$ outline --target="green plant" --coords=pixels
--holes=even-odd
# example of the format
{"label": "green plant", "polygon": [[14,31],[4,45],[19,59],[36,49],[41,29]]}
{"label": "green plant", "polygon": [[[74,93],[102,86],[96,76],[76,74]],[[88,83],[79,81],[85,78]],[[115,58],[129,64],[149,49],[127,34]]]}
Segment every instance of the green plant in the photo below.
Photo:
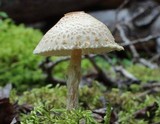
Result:
{"label": "green plant", "polygon": [[[0,11],[0,19],[2,18],[8,18],[8,15],[5,12]],[[1,21],[1,20],[0,21]]]}
{"label": "green plant", "polygon": [[103,106],[101,101],[100,100],[101,97],[103,97],[103,93],[102,92],[106,90],[103,86],[104,85],[102,85],[97,82],[93,82],[92,87],[85,86],[81,88],[80,89],[80,103],[83,107],[83,104],[87,104],[87,106],[89,109],[93,109],[102,107]]}
{"label": "green plant", "polygon": [[144,66],[143,65],[135,64],[136,65],[127,66],[127,70],[131,73],[134,74],[135,78],[136,76],[138,80],[139,78],[142,82],[153,81],[160,81],[160,75],[159,77],[160,73],[160,68],[155,69],[151,69]]}
{"label": "green plant", "polygon": [[[10,98],[11,101],[14,102],[18,100],[20,105],[21,104],[25,104],[24,103],[32,105],[34,109],[30,114],[26,115],[22,114],[21,117],[21,124],[43,124],[45,123],[50,124],[54,123],[61,124],[78,124],[76,123],[80,121],[84,121],[88,124],[97,124],[97,123],[92,116],[92,112],[89,110],[84,110],[83,106],[76,110],[68,111],[61,108],[65,108],[66,100],[66,86],[61,86],[57,85],[57,86],[53,88],[51,84],[46,86],[41,88],[35,88],[30,91],[28,91],[24,92],[21,96],[17,96],[15,90],[12,90]],[[80,89],[80,96],[81,106],[84,103],[88,104],[89,107],[93,109],[100,107],[103,107],[99,105],[101,105],[100,98],[102,95],[102,91],[106,90],[99,84],[95,82],[92,87],[88,88],[90,87],[85,86],[81,88]],[[108,113],[106,117],[106,122],[108,119],[109,115]]]}
{"label": "green plant", "polygon": [[83,110],[79,109],[75,110],[74,109],[70,111],[69,111],[65,109],[58,109],[50,108],[45,102],[44,104],[40,103],[37,107],[35,107],[33,111],[28,115],[22,115],[21,122],[21,124],[55,124],[77,124],[83,121],[86,124],[98,124],[94,119],[92,116],[92,112],[88,110]]}
{"label": "green plant", "polygon": [[[118,112],[118,122],[122,124],[136,124],[134,123],[141,124],[147,124],[151,121],[155,123],[159,122],[160,112],[160,98],[159,93],[152,95],[154,94],[143,96],[142,98],[141,93],[142,95],[144,91],[141,91],[143,90],[139,88],[139,91],[136,87],[136,89],[134,92],[128,91],[122,91],[119,89],[112,89],[111,92],[105,94],[107,100],[112,104],[113,108],[114,111]],[[143,116],[140,118],[139,119],[135,118],[135,113],[139,111],[145,112],[146,111],[142,111],[149,106],[153,105],[153,103],[157,103],[158,104],[158,108],[155,113],[156,113],[154,116],[154,111],[148,111],[147,113],[147,117]]]}
{"label": "green plant", "polygon": [[0,22],[0,45],[1,43],[0,52],[0,83],[4,85],[8,83],[13,83],[19,91],[27,88],[27,85],[35,85],[39,84],[43,81],[43,77],[42,73],[40,69],[36,69],[38,68],[38,63],[42,60],[41,57],[36,56],[32,53],[36,43],[39,41],[42,36],[42,34],[39,30],[31,29],[33,28],[28,28],[21,24],[22,25],[15,25],[13,21],[9,19],[6,19]]}
{"label": "green plant", "polygon": [[159,117],[160,119],[160,96],[158,97],[156,97],[156,103],[158,104],[158,108],[156,112],[156,117],[155,115],[154,121],[155,123],[159,123],[160,121]]}
{"label": "green plant", "polygon": [[110,119],[112,110],[111,105],[112,104],[108,103],[106,108],[107,108],[105,117],[104,118],[104,123],[106,124],[110,124]]}
{"label": "green plant", "polygon": [[[25,103],[30,104],[34,106],[38,106],[40,102],[44,103],[43,102],[47,103],[47,104],[50,108],[54,107],[55,108],[63,108],[65,107],[66,99],[66,88],[65,86],[61,86],[57,85],[57,86],[53,88],[52,85],[47,85],[47,86],[39,88],[35,88],[30,91],[27,91],[23,93],[21,97],[18,98],[19,102],[19,104],[21,104]],[[13,99],[12,101],[14,100],[14,96],[12,99]]]}
{"label": "green plant", "polygon": [[[10,98],[12,102],[19,101],[19,104],[24,104],[22,103],[30,104],[34,106],[38,106],[36,105],[40,103],[38,102],[47,102],[47,104],[51,107],[53,107],[57,109],[62,108],[64,108],[66,105],[66,86],[60,86],[58,85],[53,88],[52,85],[47,85],[47,86],[39,88],[33,88],[32,90],[23,92],[23,94],[22,95],[18,97],[15,90],[12,90]],[[100,97],[103,96],[102,91],[106,90],[102,87],[102,86],[95,82],[94,82],[92,87],[85,86],[81,88],[80,89],[80,104],[82,108],[84,104],[87,104],[87,108],[92,109],[93,109],[97,108],[102,107],[102,102],[100,101]]]}
{"label": "green plant", "polygon": [[[24,92],[21,96],[17,96],[15,90],[12,90],[11,95],[11,101],[14,102],[18,100],[20,105],[21,104],[25,104],[24,103],[32,105],[34,109],[31,113],[31,114],[26,115],[22,115],[21,119],[22,119],[23,124],[27,124],[26,123],[30,124],[35,123],[33,124],[46,123],[51,123],[56,121],[60,123],[58,124],[63,124],[63,123],[62,119],[66,121],[67,123],[67,118],[69,118],[69,122],[73,122],[73,124],[74,124],[76,120],[83,116],[85,119],[84,115],[88,110],[93,110],[97,108],[101,108],[102,107],[102,103],[100,100],[101,96],[105,96],[106,98],[111,104],[107,105],[106,115],[104,118],[104,123],[107,124],[109,123],[111,112],[111,110],[117,113],[118,117],[118,122],[124,124],[136,124],[134,123],[141,124],[145,124],[149,123],[150,114],[154,114],[151,112],[147,112],[148,116],[148,119],[145,118],[137,119],[134,116],[137,111],[142,110],[148,106],[149,106],[156,102],[158,104],[158,108],[155,113],[154,117],[152,118],[152,122],[157,123],[159,122],[160,110],[160,99],[159,94],[150,95],[142,97],[140,94],[143,91],[136,89],[133,93],[129,91],[122,91],[118,89],[113,89],[109,92],[103,94],[106,90],[103,86],[95,82],[94,82],[92,86],[92,87],[85,86],[81,88],[80,89],[80,107],[82,107],[77,110],[73,110],[71,114],[73,116],[71,120],[71,117],[69,111],[67,111],[61,108],[65,108],[66,104],[66,86],[61,86],[57,85],[57,86],[53,88],[52,85],[48,85],[44,87],[38,88],[33,88],[32,90]],[[91,116],[87,115],[86,114],[87,118]],[[67,116],[64,119],[63,116]],[[111,105],[112,105],[112,109],[111,109]],[[40,110],[41,114],[39,112]]]}

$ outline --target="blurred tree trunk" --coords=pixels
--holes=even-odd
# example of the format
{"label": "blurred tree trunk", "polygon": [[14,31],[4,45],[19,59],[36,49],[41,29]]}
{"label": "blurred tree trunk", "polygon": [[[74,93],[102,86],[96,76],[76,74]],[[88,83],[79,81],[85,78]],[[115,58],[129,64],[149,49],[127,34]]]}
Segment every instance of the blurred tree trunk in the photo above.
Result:
{"label": "blurred tree trunk", "polygon": [[65,12],[84,10],[89,10],[92,8],[93,10],[97,8],[95,7],[102,8],[102,7],[109,8],[117,7],[125,0],[1,0],[0,3],[0,11],[4,11],[8,13],[8,15],[16,21],[20,22],[29,23],[39,22],[53,19],[54,18],[57,16],[62,16],[62,14],[67,13]]}
{"label": "blurred tree trunk", "polygon": [[23,22],[31,22],[42,21],[57,15],[63,14],[70,11],[74,11],[83,9],[89,6],[92,6],[96,4],[99,0],[61,0],[1,0],[0,7],[0,11],[3,11],[7,12],[9,16],[18,21]]}
{"label": "blurred tree trunk", "polygon": [[116,8],[122,4],[125,0],[103,0],[102,4],[101,4],[103,7],[111,9]]}

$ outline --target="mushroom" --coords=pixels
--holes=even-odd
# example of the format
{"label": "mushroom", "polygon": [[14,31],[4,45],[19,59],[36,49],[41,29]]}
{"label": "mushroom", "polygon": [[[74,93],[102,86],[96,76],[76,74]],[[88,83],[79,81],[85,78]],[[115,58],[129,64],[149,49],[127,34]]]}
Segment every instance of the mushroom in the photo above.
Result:
{"label": "mushroom", "polygon": [[107,26],[95,18],[88,14],[82,11],[77,11],[79,12],[71,12],[64,15],[58,22],[58,23],[53,26],[44,36],[37,46],[34,51],[34,54],[37,54],[45,56],[71,56],[70,63],[69,65],[67,75],[68,73],[67,86],[68,91],[67,96],[67,108],[68,110],[75,109],[78,107],[78,90],[79,84],[81,77],[81,57],[82,55],[91,54],[107,53],[112,51],[115,50],[123,50],[123,47],[118,45],[119,44],[115,43],[114,39]]}

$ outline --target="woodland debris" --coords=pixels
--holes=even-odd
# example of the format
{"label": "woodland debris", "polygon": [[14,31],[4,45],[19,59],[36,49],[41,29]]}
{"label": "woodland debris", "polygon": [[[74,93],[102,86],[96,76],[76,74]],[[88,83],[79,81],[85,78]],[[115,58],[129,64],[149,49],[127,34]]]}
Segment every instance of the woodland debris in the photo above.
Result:
{"label": "woodland debris", "polygon": [[10,92],[10,91],[12,88],[11,84],[7,84],[4,88],[0,88],[0,99],[9,98]]}
{"label": "woodland debris", "polygon": [[100,81],[101,82],[106,86],[110,86],[109,87],[116,85],[114,84],[117,84],[108,77],[107,76],[103,70],[97,65],[93,57],[91,57],[88,55],[85,56],[89,59],[89,60],[97,72],[98,75],[97,76],[96,80]]}
{"label": "woodland debris", "polygon": [[[100,108],[98,109],[92,110],[93,114],[93,117],[97,120],[99,121],[97,122],[104,122],[104,117],[106,114],[107,108]],[[117,114],[113,109],[110,114],[110,124],[115,124],[118,119],[118,115]]]}
{"label": "woodland debris", "polygon": [[104,120],[102,116],[96,113],[93,113],[92,115],[95,120],[100,123],[104,121]]}
{"label": "woodland debris", "polygon": [[145,90],[146,91],[139,93],[141,94],[137,94],[137,97],[142,98],[147,97],[145,96],[149,95],[153,94],[151,95],[155,94],[160,93],[160,87],[153,87],[153,88]]}
{"label": "woodland debris", "polygon": [[[101,55],[102,59],[103,57],[108,63],[109,61],[109,63],[113,69],[116,74],[119,73],[124,77],[125,77],[126,80],[127,78],[127,84],[134,83],[138,83],[141,81],[135,77],[134,74],[132,74],[129,72],[124,68],[122,67],[124,66],[118,66],[113,64],[110,58],[105,54]],[[121,81],[120,80],[118,84],[117,82],[119,88],[120,88],[122,84],[121,85]],[[124,80],[123,81],[124,83]]]}
{"label": "woodland debris", "polygon": [[92,111],[93,113],[93,117],[99,122],[104,122],[104,117],[106,114],[107,109],[105,108],[99,108],[101,109],[97,109]]}
{"label": "woodland debris", "polygon": [[[160,37],[156,39],[156,46],[157,44],[156,49],[157,53],[159,53],[160,55]],[[160,16],[159,19],[160,21]],[[160,32],[160,29],[159,30]]]}
{"label": "woodland debris", "polygon": [[63,57],[65,58],[57,59],[56,61],[50,62],[52,61],[49,62],[45,65],[47,69],[48,68],[53,68],[57,65],[61,63],[69,60],[71,58],[67,57]]}
{"label": "woodland debris", "polygon": [[93,113],[97,113],[97,114],[105,116],[106,112],[107,109],[105,108],[99,108],[101,109],[97,109],[93,110]]}
{"label": "woodland debris", "polygon": [[54,62],[51,62],[50,58],[48,56],[46,59],[39,64],[39,66],[42,70],[46,76],[46,82],[51,83],[55,86],[55,85],[59,83],[59,84],[64,85],[65,85],[66,82],[62,80],[58,79],[57,80],[54,76],[53,78],[53,73],[54,67],[62,62],[66,61],[70,58],[63,58],[58,60]]}
{"label": "woodland debris", "polygon": [[147,60],[143,58],[141,58],[140,57],[139,62],[147,67],[152,68],[150,69],[154,69],[158,68],[158,65]]}
{"label": "woodland debris", "polygon": [[[53,75],[53,71],[56,66],[61,63],[65,61],[68,61],[69,59],[69,57],[65,57],[67,58],[62,58],[55,61],[51,61],[50,58],[46,58],[45,61],[41,62],[39,66],[42,70],[46,76],[46,81],[51,83],[55,85],[58,83],[60,83],[62,85],[66,84],[64,83],[66,82],[59,79],[56,79]],[[95,79],[103,83],[104,82],[108,82],[103,84],[110,87],[110,86],[116,85],[114,84],[117,84],[108,77],[107,76],[103,70],[97,65],[94,59],[94,57],[96,57],[94,54],[93,56],[91,55],[89,56],[82,57],[85,58],[89,59],[89,60],[97,72],[98,73],[96,73],[85,75],[81,78],[84,78],[82,79],[86,81],[90,79],[92,80],[96,80]],[[88,81],[91,82],[93,81]]]}
{"label": "woodland debris", "polygon": [[135,61],[140,63],[152,69],[159,67],[157,65],[150,62],[143,58],[140,58],[140,56],[135,47],[132,43],[133,42],[129,40],[129,37],[128,39],[123,28],[121,25],[117,25],[117,28],[123,41],[125,44],[129,44],[129,47],[132,53],[134,60]]}
{"label": "woodland debris", "polygon": [[0,99],[0,124],[10,124],[16,115],[15,114],[14,106],[9,102],[9,98],[2,98],[4,99]]}
{"label": "woodland debris", "polygon": [[139,81],[136,77],[126,70],[121,66],[116,66],[115,68],[117,72],[121,73],[122,75],[128,79],[132,80],[134,82],[139,82]]}
{"label": "woodland debris", "polygon": [[[144,27],[152,24],[156,18],[160,15],[160,6],[157,6],[157,8],[154,4],[152,7],[149,7],[144,9],[142,14],[138,15],[135,19],[134,17],[133,24],[137,27]],[[146,15],[147,12],[147,17]]]}
{"label": "woodland debris", "polygon": [[13,104],[10,103],[9,98],[10,91],[12,87],[11,84],[6,85],[3,89],[2,87],[0,90],[0,124],[9,124],[13,121],[16,116],[16,115]]}
{"label": "woodland debris", "polygon": [[154,103],[153,104],[146,107],[142,109],[137,111],[137,112],[134,113],[134,117],[137,119],[145,119],[146,120],[147,119],[152,120],[152,119],[155,115],[155,113],[158,108],[158,104],[156,102]]}
{"label": "woodland debris", "polygon": [[17,104],[19,103],[17,101],[14,105],[15,110],[16,108],[17,113],[21,114],[20,113],[26,114],[30,113],[33,109],[33,106],[28,104],[25,104],[25,103],[21,105]]}
{"label": "woodland debris", "polygon": [[16,103],[12,104],[9,99],[10,92],[12,88],[11,84],[7,84],[5,87],[0,89],[0,124],[14,124],[19,122],[20,121],[19,118],[20,114],[22,113],[26,114],[30,112],[32,112],[30,111],[34,109],[33,108],[32,106],[27,104],[19,105],[18,104],[18,100]]}
{"label": "woodland debris", "polygon": [[127,47],[125,46],[135,45],[140,43],[153,42],[152,40],[154,40],[158,38],[159,36],[160,38],[160,34],[158,35],[150,35],[146,37],[134,40],[128,43],[121,43],[122,46]]}
{"label": "woodland debris", "polygon": [[159,64],[160,66],[160,54],[159,53],[155,55],[150,59],[150,62],[156,62],[158,66]]}
{"label": "woodland debris", "polygon": [[123,41],[125,44],[129,44],[129,47],[132,53],[133,57],[137,59],[138,57],[139,59],[139,55],[137,51],[134,46],[134,45],[130,44],[130,42],[131,44],[131,42],[127,37],[123,28],[121,25],[117,25],[117,28]]}
{"label": "woodland debris", "polygon": [[156,83],[148,83],[143,85],[142,88],[142,89],[146,90],[147,89],[151,89],[157,87],[159,87],[160,89],[160,82]]}

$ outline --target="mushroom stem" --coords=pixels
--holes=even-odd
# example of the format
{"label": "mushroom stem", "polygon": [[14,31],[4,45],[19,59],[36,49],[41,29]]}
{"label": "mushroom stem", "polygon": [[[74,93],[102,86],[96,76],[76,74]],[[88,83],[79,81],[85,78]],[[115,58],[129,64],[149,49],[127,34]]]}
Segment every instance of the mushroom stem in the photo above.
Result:
{"label": "mushroom stem", "polygon": [[78,107],[78,97],[79,95],[78,90],[81,77],[81,57],[82,51],[80,50],[73,50],[71,54],[70,64],[69,65],[67,75],[68,75],[67,86],[68,91],[67,98],[67,109],[70,110]]}

